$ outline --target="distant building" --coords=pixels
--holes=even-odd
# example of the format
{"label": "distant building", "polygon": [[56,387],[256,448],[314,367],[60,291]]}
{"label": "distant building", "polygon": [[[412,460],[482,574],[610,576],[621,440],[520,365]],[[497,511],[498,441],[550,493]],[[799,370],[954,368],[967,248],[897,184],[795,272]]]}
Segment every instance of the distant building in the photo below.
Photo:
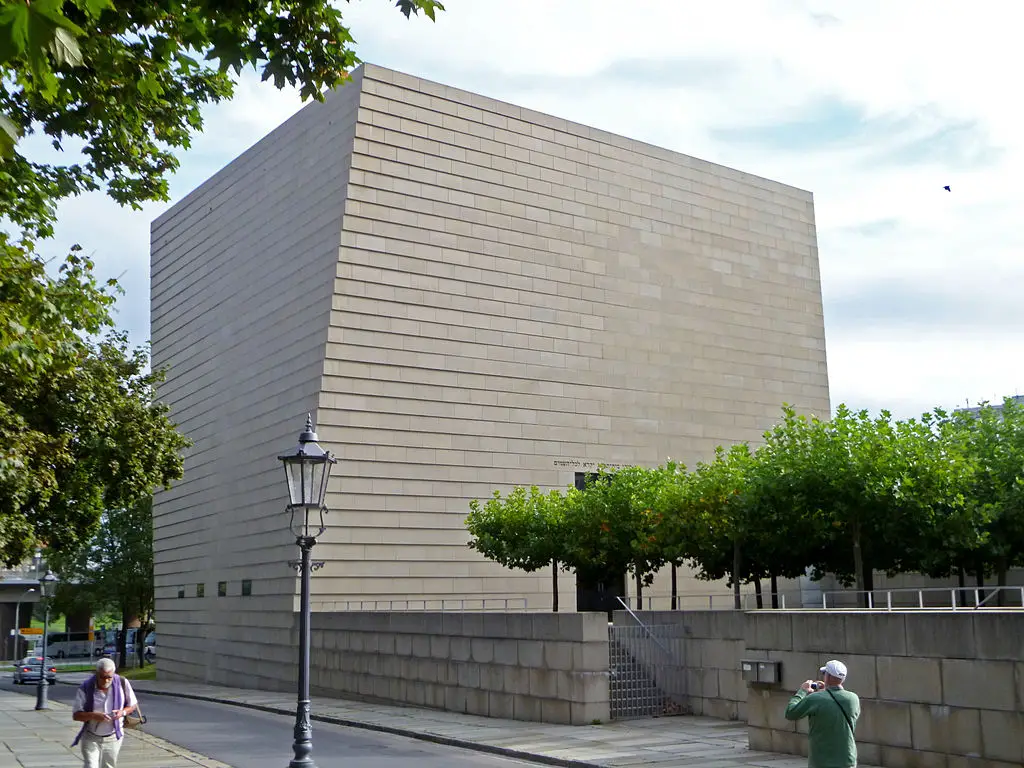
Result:
{"label": "distant building", "polygon": [[27,563],[18,567],[0,570],[0,640],[0,651],[6,659],[20,657],[32,645],[17,634],[16,630],[31,625],[32,614],[39,597],[39,565]]}
{"label": "distant building", "polygon": [[[152,364],[169,369],[159,394],[194,445],[186,457],[184,480],[154,498],[156,606],[161,632],[161,676],[290,688],[294,669],[261,662],[292,660],[297,588],[278,454],[293,445],[310,411],[322,443],[340,458],[329,493],[329,526],[313,556],[326,564],[313,578],[314,611],[332,611],[367,605],[385,608],[502,606],[549,610],[551,574],[510,572],[469,551],[463,523],[470,501],[519,484],[562,488],[599,465],[657,464],[670,457],[691,465],[722,444],[759,439],[787,402],[816,413],[830,412],[813,199],[807,191],[373,65],[365,65],[323,103],[308,105],[152,223]],[[588,600],[588,586],[561,575],[563,611]],[[709,591],[684,575],[683,590]]]}
{"label": "distant building", "polygon": [[[1002,401],[997,403],[988,403],[987,405],[1000,414],[1004,407],[1005,400],[1009,400],[1016,404],[1020,404],[1024,405],[1024,395],[1018,395],[1006,398]],[[956,409],[956,412],[978,415],[984,406],[980,406],[960,408]]]}

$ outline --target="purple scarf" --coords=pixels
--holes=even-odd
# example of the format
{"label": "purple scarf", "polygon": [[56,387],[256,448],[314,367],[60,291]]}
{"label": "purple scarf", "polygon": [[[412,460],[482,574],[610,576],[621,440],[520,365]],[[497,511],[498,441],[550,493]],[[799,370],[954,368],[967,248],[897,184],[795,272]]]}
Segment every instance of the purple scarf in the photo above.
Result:
{"label": "purple scarf", "polygon": [[[94,712],[94,696],[96,688],[96,678],[95,673],[81,684],[80,688],[85,694],[84,706],[82,711],[89,712]],[[111,682],[112,708],[115,711],[122,708],[124,704],[124,689],[121,683],[121,678],[115,674]],[[115,736],[119,740],[123,737],[121,719],[117,718],[113,723]],[[71,745],[76,747],[86,730],[88,723],[82,723],[82,727]]]}

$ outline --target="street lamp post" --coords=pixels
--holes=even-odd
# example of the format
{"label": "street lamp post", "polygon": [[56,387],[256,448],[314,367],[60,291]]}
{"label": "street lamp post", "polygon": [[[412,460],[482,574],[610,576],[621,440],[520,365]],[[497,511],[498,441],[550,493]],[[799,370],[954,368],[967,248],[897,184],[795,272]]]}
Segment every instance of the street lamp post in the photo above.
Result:
{"label": "street lamp post", "polygon": [[40,599],[44,601],[44,625],[42,639],[42,648],[40,670],[40,678],[37,688],[37,699],[35,709],[40,710],[48,709],[48,681],[46,677],[47,642],[49,612],[50,608],[48,590],[57,580],[56,576],[49,570],[40,580]]}
{"label": "street lamp post", "polygon": [[28,594],[37,592],[35,588],[28,588],[19,598],[16,605],[15,630],[13,637],[12,660],[16,662],[18,656],[17,652],[18,646],[18,640],[20,637],[20,605],[22,601]]}
{"label": "street lamp post", "polygon": [[331,469],[336,460],[331,454],[320,449],[310,414],[304,430],[300,435],[298,445],[290,452],[278,457],[284,465],[289,497],[290,529],[301,552],[301,560],[290,563],[299,570],[301,578],[301,597],[299,635],[299,677],[293,748],[294,756],[288,768],[316,768],[312,755],[312,731],[310,715],[309,666],[310,646],[310,573],[324,564],[311,562],[311,552],[318,536],[324,532],[325,497]]}

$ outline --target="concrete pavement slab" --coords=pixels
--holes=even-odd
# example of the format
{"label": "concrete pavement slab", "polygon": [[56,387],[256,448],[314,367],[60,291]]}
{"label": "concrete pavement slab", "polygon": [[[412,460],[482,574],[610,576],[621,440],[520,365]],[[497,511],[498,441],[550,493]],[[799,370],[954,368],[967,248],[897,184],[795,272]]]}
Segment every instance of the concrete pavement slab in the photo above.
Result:
{"label": "concrete pavement slab", "polygon": [[[80,749],[71,745],[80,726],[72,721],[70,706],[51,701],[48,709],[36,711],[34,697],[0,691],[0,768],[80,768],[82,761]],[[133,768],[231,768],[225,764],[181,748],[139,730],[127,731],[121,753],[120,762]]]}

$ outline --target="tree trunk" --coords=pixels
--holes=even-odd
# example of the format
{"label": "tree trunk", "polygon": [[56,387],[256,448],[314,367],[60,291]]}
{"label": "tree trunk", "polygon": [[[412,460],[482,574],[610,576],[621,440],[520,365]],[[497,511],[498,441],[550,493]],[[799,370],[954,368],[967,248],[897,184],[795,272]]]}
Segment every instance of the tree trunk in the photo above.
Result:
{"label": "tree trunk", "polygon": [[772,574],[770,578],[771,598],[771,604],[773,609],[779,609],[779,598],[777,576],[778,575]]}
{"label": "tree trunk", "polygon": [[553,612],[559,612],[559,600],[558,577],[558,560],[552,560],[552,584],[553,606]]}
{"label": "tree trunk", "polygon": [[859,523],[855,522],[853,526],[853,553],[855,576],[856,589],[858,593],[858,604],[863,608],[867,608],[867,587],[865,575],[865,571]]}
{"label": "tree trunk", "polygon": [[[1002,587],[1006,587],[1007,583],[1007,573],[1008,569],[1006,557],[999,557],[996,562],[996,566],[997,586]],[[1006,589],[999,589],[997,596],[997,605],[1004,608],[1006,604]]]}
{"label": "tree trunk", "polygon": [[89,632],[92,613],[91,607],[77,610],[65,614],[65,628],[68,633],[85,633]]}
{"label": "tree trunk", "polygon": [[740,573],[742,565],[742,552],[740,543],[738,540],[734,542],[733,561],[733,571],[732,575],[734,599],[734,607],[737,611],[742,608],[742,604],[740,582]]}
{"label": "tree trunk", "polygon": [[763,600],[761,580],[759,577],[754,580],[754,586],[756,598],[756,604],[758,610],[763,609]]}
{"label": "tree trunk", "polygon": [[671,610],[678,610],[677,591],[677,567],[674,562],[671,566]]}
{"label": "tree trunk", "polygon": [[[957,568],[958,594],[963,602],[966,602],[967,598],[966,583],[966,573],[964,568],[961,566]],[[977,605],[977,601],[975,601],[975,605]]]}
{"label": "tree trunk", "polygon": [[643,606],[642,599],[643,601],[642,590],[643,592],[642,577],[638,571],[635,575],[636,592],[637,600],[637,610],[643,610]]}
{"label": "tree trunk", "polygon": [[977,604],[980,604],[984,602],[986,596],[984,591],[985,581],[985,573],[984,562],[979,559],[975,565],[975,569],[976,585],[978,589],[976,593],[977,597]]}

